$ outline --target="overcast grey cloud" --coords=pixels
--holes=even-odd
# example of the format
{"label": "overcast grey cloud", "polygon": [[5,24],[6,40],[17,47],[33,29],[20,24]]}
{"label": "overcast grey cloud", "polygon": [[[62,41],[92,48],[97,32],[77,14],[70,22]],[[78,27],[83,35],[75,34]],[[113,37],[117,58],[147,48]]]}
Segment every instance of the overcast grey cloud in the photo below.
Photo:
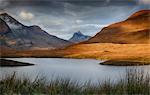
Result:
{"label": "overcast grey cloud", "polygon": [[108,25],[125,19],[133,13],[139,10],[145,9],[149,9],[149,4],[150,6],[149,0],[0,0],[0,11],[3,12],[7,12],[21,22],[26,25],[37,25],[39,26],[44,30],[51,34],[65,39],[69,39],[72,35],[75,32],[79,30],[84,33],[84,34],[93,36],[94,35],[98,32],[104,27]]}

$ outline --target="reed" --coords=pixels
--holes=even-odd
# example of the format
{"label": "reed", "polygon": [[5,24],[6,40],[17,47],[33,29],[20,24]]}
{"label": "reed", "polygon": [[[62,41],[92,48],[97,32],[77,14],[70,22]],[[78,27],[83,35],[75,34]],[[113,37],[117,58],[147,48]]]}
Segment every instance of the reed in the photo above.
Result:
{"label": "reed", "polygon": [[8,75],[0,79],[0,95],[150,95],[150,74],[145,72],[141,70],[135,70],[127,70],[126,72],[126,76],[122,78],[116,82],[114,82],[108,79],[95,85],[93,84],[89,81],[82,84],[76,81],[66,78],[65,79],[59,78],[48,80],[44,77],[40,77],[38,76],[32,81],[28,78],[18,78],[16,75],[16,73],[12,73],[14,74],[8,76]]}

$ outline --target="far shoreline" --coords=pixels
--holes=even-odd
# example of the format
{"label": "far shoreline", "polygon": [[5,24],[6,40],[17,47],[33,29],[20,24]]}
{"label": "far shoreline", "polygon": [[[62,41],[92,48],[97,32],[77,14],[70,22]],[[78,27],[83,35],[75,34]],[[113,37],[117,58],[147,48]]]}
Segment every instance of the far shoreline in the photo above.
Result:
{"label": "far shoreline", "polygon": [[121,60],[108,60],[106,61],[105,61],[101,63],[98,64],[102,65],[115,66],[141,66],[150,65],[150,63],[148,62],[143,62],[135,61]]}

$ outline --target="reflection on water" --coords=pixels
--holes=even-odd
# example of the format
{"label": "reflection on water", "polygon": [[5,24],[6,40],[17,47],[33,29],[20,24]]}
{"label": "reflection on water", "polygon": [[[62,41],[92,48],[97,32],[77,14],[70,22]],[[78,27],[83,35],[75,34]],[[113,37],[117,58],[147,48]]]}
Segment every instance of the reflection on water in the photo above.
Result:
{"label": "reflection on water", "polygon": [[97,80],[102,80],[110,78],[112,80],[114,80],[119,79],[119,78],[124,76],[127,69],[127,68],[136,69],[134,68],[142,69],[146,71],[150,72],[150,66],[137,66],[139,67],[133,66],[128,67],[122,66],[123,67],[113,66],[109,66],[99,65],[100,61],[101,62],[103,61],[88,59],[72,59],[54,58],[7,58],[9,59],[23,62],[27,62],[32,63],[37,65],[32,66],[20,67],[0,67],[0,77],[1,77],[7,74],[12,74],[13,72],[17,72],[18,76],[22,76],[22,75],[30,77],[32,79],[36,77],[37,75],[45,77],[48,79],[50,79],[58,77],[65,78],[69,78],[83,82],[86,81],[91,80],[91,82],[97,82]]}

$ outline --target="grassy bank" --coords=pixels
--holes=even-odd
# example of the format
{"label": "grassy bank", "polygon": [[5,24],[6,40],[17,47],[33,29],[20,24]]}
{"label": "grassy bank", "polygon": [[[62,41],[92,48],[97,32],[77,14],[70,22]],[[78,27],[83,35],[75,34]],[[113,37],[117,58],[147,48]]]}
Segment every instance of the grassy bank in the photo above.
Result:
{"label": "grassy bank", "polygon": [[133,66],[146,65],[150,65],[150,62],[145,61],[141,62],[143,61],[131,60],[109,60],[105,61],[99,64],[104,65],[118,66]]}
{"label": "grassy bank", "polygon": [[[37,50],[21,51],[17,51],[9,50],[9,51],[4,49],[2,52],[0,52],[1,57],[5,58],[18,57],[34,57],[38,58],[42,57],[51,58],[78,58],[82,59],[89,58],[103,60],[108,60],[123,61],[127,61],[123,63],[127,63],[128,64],[124,64],[120,62],[117,62],[122,65],[126,65],[130,64],[135,65],[144,65],[142,64],[150,65],[150,44],[121,44],[103,43],[93,43],[91,44],[78,44],[67,47],[63,49],[51,50]],[[119,65],[114,62],[111,62],[112,65]]]}
{"label": "grassy bank", "polygon": [[27,78],[17,78],[15,73],[10,76],[6,76],[1,79],[0,82],[0,95],[41,95],[41,94],[48,95],[150,95],[150,75],[147,73],[145,76],[145,72],[141,71],[133,70],[127,70],[126,77],[119,80],[117,82],[113,82],[109,80],[106,80],[102,82],[100,82],[96,85],[94,85],[89,82],[84,83],[82,84],[77,82],[70,79],[64,79],[58,78],[54,80],[46,80],[46,78],[38,78],[38,77],[33,81],[31,81]]}

